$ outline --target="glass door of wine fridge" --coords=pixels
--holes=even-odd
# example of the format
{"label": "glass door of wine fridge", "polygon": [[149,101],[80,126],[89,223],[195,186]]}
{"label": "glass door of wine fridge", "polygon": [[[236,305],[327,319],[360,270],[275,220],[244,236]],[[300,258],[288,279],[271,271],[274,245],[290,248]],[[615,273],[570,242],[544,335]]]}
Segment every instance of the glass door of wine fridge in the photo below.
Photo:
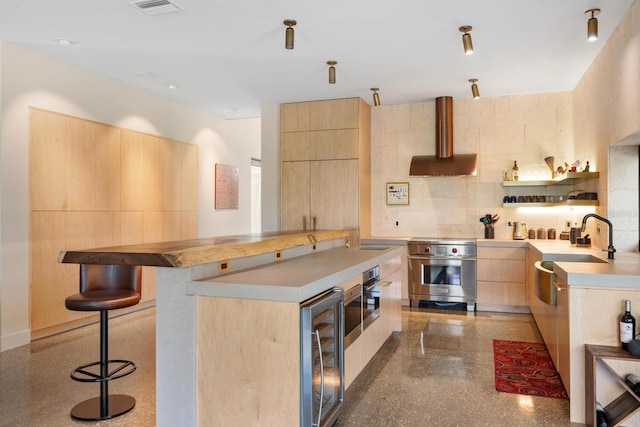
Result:
{"label": "glass door of wine fridge", "polygon": [[335,288],[302,303],[301,310],[301,426],[308,427],[321,427],[333,425],[338,416],[342,406],[344,391],[344,349],[343,324],[344,320],[343,303],[343,289]]}

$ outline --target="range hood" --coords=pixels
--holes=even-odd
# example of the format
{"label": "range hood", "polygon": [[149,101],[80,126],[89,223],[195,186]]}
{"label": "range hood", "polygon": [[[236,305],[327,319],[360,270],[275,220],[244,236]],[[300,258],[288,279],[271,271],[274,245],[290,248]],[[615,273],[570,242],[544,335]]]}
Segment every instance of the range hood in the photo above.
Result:
{"label": "range hood", "polygon": [[438,97],[436,100],[436,155],[430,155],[414,156],[411,161],[410,170],[410,176],[449,176],[476,175],[477,161],[477,154],[459,154],[454,156],[453,151],[453,97]]}

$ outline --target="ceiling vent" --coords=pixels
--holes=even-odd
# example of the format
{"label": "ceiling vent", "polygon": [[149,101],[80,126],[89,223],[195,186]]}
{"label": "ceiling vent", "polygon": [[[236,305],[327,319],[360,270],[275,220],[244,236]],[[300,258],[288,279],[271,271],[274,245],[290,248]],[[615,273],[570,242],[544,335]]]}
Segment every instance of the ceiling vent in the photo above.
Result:
{"label": "ceiling vent", "polygon": [[182,8],[168,0],[137,0],[130,2],[130,4],[140,10],[149,15],[154,15],[172,12],[182,10]]}

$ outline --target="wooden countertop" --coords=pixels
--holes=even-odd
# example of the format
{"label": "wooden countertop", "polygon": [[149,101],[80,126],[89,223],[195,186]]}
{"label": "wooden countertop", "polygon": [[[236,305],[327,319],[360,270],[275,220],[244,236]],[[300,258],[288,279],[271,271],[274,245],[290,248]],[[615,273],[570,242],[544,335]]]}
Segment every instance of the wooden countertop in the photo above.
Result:
{"label": "wooden countertop", "polygon": [[168,267],[188,267],[196,265],[261,254],[338,238],[348,238],[347,230],[320,230],[310,231],[273,232],[185,240],[144,244],[129,245],[70,251],[60,251],[57,262],[64,263],[122,265],[134,265]]}

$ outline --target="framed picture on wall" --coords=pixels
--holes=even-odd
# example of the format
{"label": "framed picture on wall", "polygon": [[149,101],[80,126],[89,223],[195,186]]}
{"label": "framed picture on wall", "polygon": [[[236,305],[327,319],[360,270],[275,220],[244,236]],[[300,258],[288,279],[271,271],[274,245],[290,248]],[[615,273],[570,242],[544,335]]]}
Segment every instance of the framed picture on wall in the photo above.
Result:
{"label": "framed picture on wall", "polygon": [[409,205],[409,182],[386,182],[386,205]]}
{"label": "framed picture on wall", "polygon": [[215,209],[238,209],[239,177],[239,168],[232,166],[221,164],[215,164]]}

